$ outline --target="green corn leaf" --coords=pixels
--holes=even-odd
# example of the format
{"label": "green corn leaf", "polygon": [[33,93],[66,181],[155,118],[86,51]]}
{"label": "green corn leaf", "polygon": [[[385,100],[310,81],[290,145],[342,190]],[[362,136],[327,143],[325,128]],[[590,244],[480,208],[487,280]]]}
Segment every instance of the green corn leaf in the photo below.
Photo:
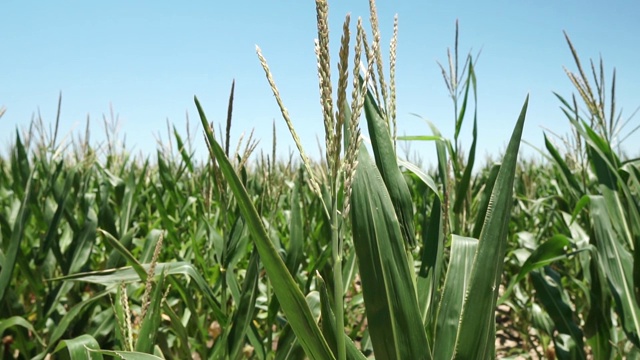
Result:
{"label": "green corn leaf", "polygon": [[[145,180],[137,178],[135,173],[130,173],[128,177],[125,181],[123,198],[121,208],[121,212],[119,220],[119,226],[118,230],[121,235],[127,233],[132,222],[132,219],[138,208],[139,203],[138,201],[148,190],[145,186]],[[146,173],[149,166],[149,160],[147,159],[140,170],[141,173]]]}
{"label": "green corn leaf", "polygon": [[290,360],[305,359],[305,355],[304,351],[298,342],[296,337],[289,324],[288,323],[280,333],[278,340],[277,348],[275,358],[274,360]]}
{"label": "green corn leaf", "polygon": [[[66,206],[73,184],[76,179],[76,169],[72,168],[67,175],[61,192],[56,192],[54,186],[54,196],[57,200],[57,204],[56,210],[49,224],[47,232],[41,245],[41,248],[39,252],[40,259],[35,260],[37,265],[46,257],[49,250],[58,245],[53,243],[58,239],[58,232],[61,226],[60,225],[63,218]],[[53,183],[55,180],[55,176],[51,176]],[[54,250],[54,254],[58,253]]]}
{"label": "green corn leaf", "polygon": [[431,135],[416,135],[414,136],[399,136],[398,135],[397,140],[410,141],[445,141],[446,139],[441,136]]}
{"label": "green corn leaf", "polygon": [[526,260],[516,278],[516,281],[520,281],[531,271],[550,264],[555,261],[566,258],[573,246],[570,240],[565,236],[559,234],[553,236],[553,237],[539,246]]}
{"label": "green corn leaf", "polygon": [[640,346],[639,334],[640,330],[640,309],[635,299],[633,276],[633,256],[624,246],[625,241],[619,233],[614,230],[610,216],[613,211],[603,196],[592,195],[590,203],[591,219],[593,223],[597,250],[606,274],[607,279],[610,285],[610,289],[616,304],[616,309],[626,335],[636,346]]}
{"label": "green corn leaf", "polygon": [[147,275],[146,271],[140,263],[128,250],[121,241],[115,238],[109,233],[101,229],[96,230],[103,235],[105,239],[114,249],[119,254],[126,259],[139,276],[141,281],[146,281]]}
{"label": "green corn leaf", "polygon": [[346,294],[354,280],[358,269],[357,268],[356,254],[355,251],[349,251],[346,256],[346,258],[343,264],[343,294]]}
{"label": "green corn leaf", "polygon": [[[303,349],[288,323],[283,330],[278,341],[276,356],[274,360],[288,360],[301,359],[305,358]],[[319,319],[321,315],[320,302],[318,291],[311,291],[305,298],[314,318]]]}
{"label": "green corn leaf", "polygon": [[6,330],[18,326],[22,327],[26,329],[31,332],[41,345],[45,344],[44,340],[40,337],[38,333],[35,329],[32,323],[31,323],[24,318],[20,316],[12,316],[12,317],[0,320],[0,334],[4,334]]}
{"label": "green corn leaf", "polygon": [[436,196],[440,198],[440,194],[436,184],[432,177],[424,172],[424,171],[414,164],[404,160],[398,159],[398,163],[405,168],[416,175]]}
{"label": "green corn leaf", "polygon": [[227,239],[224,243],[222,261],[222,265],[229,270],[241,259],[245,257],[247,250],[247,245],[249,241],[246,231],[246,225],[244,220],[238,216],[232,226]]}
{"label": "green corn leaf", "polygon": [[132,265],[138,262],[133,255],[129,252],[128,247],[130,247],[135,235],[138,233],[139,229],[136,225],[124,233],[120,239],[116,239],[113,235],[100,228],[97,229],[98,233],[103,234],[107,241],[113,248],[107,261],[106,268],[113,268],[126,266],[128,260]]}
{"label": "green corn leaf", "polygon": [[565,235],[557,234],[547,241],[543,243],[534,250],[524,263],[514,280],[510,282],[509,286],[499,300],[498,303],[503,303],[510,295],[515,285],[523,279],[532,271],[550,264],[555,261],[568,258],[569,250],[573,247],[571,242]]}
{"label": "green corn leaf", "polygon": [[431,359],[431,352],[422,323],[413,281],[412,270],[409,265],[400,227],[382,177],[363,144],[360,150],[358,163],[352,189],[351,206],[351,217],[355,249],[357,254],[369,328],[376,358],[383,359]]}
{"label": "green corn leaf", "polygon": [[60,339],[77,318],[80,314],[87,310],[87,307],[103,297],[108,295],[110,293],[107,291],[103,291],[99,293],[88,299],[78,303],[71,308],[62,318],[54,329],[49,338],[49,344],[53,344]]}
{"label": "green corn leaf", "polygon": [[472,143],[470,148],[468,157],[462,177],[458,183],[456,189],[456,193],[454,207],[453,206],[454,213],[459,214],[462,212],[464,201],[467,197],[467,195],[470,191],[470,185],[473,166],[475,161],[475,157],[477,140],[477,120],[474,116],[474,121],[472,137],[473,137]]}
{"label": "green corn leaf", "polygon": [[88,261],[95,243],[97,227],[97,215],[93,209],[89,208],[88,212],[87,212],[83,226],[80,232],[74,236],[72,247],[73,251],[69,263],[69,273],[72,274],[80,271]]}
{"label": "green corn leaf", "polygon": [[182,138],[177,130],[175,126],[173,126],[173,132],[177,147],[183,161],[191,173],[195,172],[192,160],[193,154],[189,154]]}
{"label": "green corn leaf", "polygon": [[548,312],[543,309],[539,304],[534,302],[531,307],[531,313],[532,319],[531,323],[534,328],[541,331],[548,336],[552,336],[554,331],[554,323],[550,316]]}
{"label": "green corn leaf", "polygon": [[[447,153],[447,148],[450,147],[450,142],[446,139],[443,140],[435,142],[438,161],[438,174],[442,188],[442,199],[449,199],[449,175],[448,177],[449,170],[449,165]],[[428,124],[433,134],[438,137],[442,138],[440,131],[432,122],[427,120],[427,124]],[[448,223],[442,226],[449,229]],[[445,214],[445,219],[449,219],[448,214]],[[444,207],[446,212],[447,206]]]}
{"label": "green corn leaf", "polygon": [[98,226],[111,234],[116,238],[120,238],[120,233],[117,228],[115,217],[115,210],[111,200],[111,195],[116,187],[113,183],[121,181],[105,169],[101,169],[101,174],[102,178],[98,189],[99,193],[98,202],[99,200],[98,217]]}
{"label": "green corn leaf", "polygon": [[[444,259],[443,253],[444,243],[444,236],[442,226],[442,215],[441,202],[440,198],[436,195],[431,208],[431,213],[429,217],[425,216],[425,222],[422,235],[423,241],[422,259],[417,283],[419,303],[421,310],[423,323],[427,326],[427,333],[433,335],[436,317],[434,316],[436,307],[434,305],[437,299],[440,280]],[[430,221],[426,224],[427,218]]]}
{"label": "green corn leaf", "polygon": [[240,352],[245,342],[246,333],[252,320],[253,320],[256,310],[255,304],[258,295],[259,265],[259,255],[255,250],[251,256],[242,288],[242,292],[238,307],[232,319],[232,327],[230,331],[228,344],[230,357],[232,359],[238,358]]}
{"label": "green corn leaf", "polygon": [[376,164],[385,184],[400,224],[403,237],[410,248],[416,247],[415,231],[413,221],[413,206],[410,192],[401,170],[399,169],[391,135],[388,126],[379,109],[371,92],[367,90],[367,94],[364,103],[364,108]]}
{"label": "green corn leaf", "polygon": [[489,210],[489,206],[493,190],[501,165],[499,164],[493,164],[490,168],[489,173],[484,184],[484,188],[479,196],[478,206],[479,210],[476,217],[474,224],[472,233],[472,237],[479,238],[486,218],[487,211]]}
{"label": "green corn leaf", "polygon": [[16,132],[15,152],[11,153],[11,173],[13,174],[14,178],[13,184],[15,193],[21,196],[25,195],[29,179],[32,175],[31,174],[32,170],[30,165],[26,148],[25,148],[17,129]]}
{"label": "green corn leaf", "polygon": [[55,326],[49,338],[49,344],[45,352],[38,355],[35,359],[41,359],[45,357],[47,353],[51,350],[56,343],[64,334],[68,329],[77,319],[90,305],[94,305],[95,302],[108,294],[108,291],[103,291],[86,300],[83,301],[73,306],[62,318]]}
{"label": "green corn leaf", "polygon": [[467,109],[469,91],[473,82],[474,96],[475,98],[476,91],[475,72],[474,74],[473,62],[470,54],[467,59],[468,69],[468,74],[467,78],[465,82],[465,86],[463,99],[459,113],[457,115],[455,126],[454,139],[458,139],[466,112],[466,107]]}
{"label": "green corn leaf", "polygon": [[[239,302],[241,297],[241,292],[239,283],[235,273],[234,269],[229,269],[221,276],[224,276],[225,282],[222,286],[223,291],[229,291],[231,294],[234,302]],[[226,289],[223,287],[226,286]]]}
{"label": "green corn leaf", "polygon": [[461,316],[454,356],[458,359],[486,359],[495,357],[495,310],[504,261],[507,238],[508,225],[513,201],[513,187],[519,147],[524,125],[528,101],[528,96],[524,104],[508,146],[492,192],[483,227],[479,239],[479,243],[472,267],[471,279]]}
{"label": "green corn leaf", "polygon": [[[211,310],[222,325],[227,324],[227,317],[222,311],[213,291],[199,272],[191,264],[184,262],[173,262],[169,263],[156,263],[156,274],[163,273],[167,275],[186,275],[192,279],[205,297]],[[139,281],[140,275],[131,267],[125,267],[117,269],[112,269],[74,274],[52,279],[49,281],[81,281],[99,284],[109,287],[125,282],[127,283],[132,282]],[[146,273],[150,265],[144,263],[142,266]]]}
{"label": "green corn leaf", "polygon": [[10,284],[17,258],[20,251],[20,245],[24,236],[24,231],[30,216],[29,203],[34,200],[31,199],[33,191],[33,180],[34,174],[32,173],[29,177],[26,183],[26,189],[24,192],[24,198],[20,205],[19,212],[12,229],[8,248],[4,250],[4,261],[0,270],[0,303],[3,303],[8,287]]}
{"label": "green corn leaf", "polygon": [[598,179],[599,185],[598,187],[606,203],[608,215],[611,219],[611,224],[621,240],[625,243],[628,248],[633,249],[633,287],[636,304],[640,304],[640,266],[640,204],[636,195],[631,190],[622,176],[620,169],[620,161],[617,156],[612,150],[609,143],[583,122],[581,127],[574,121],[574,125],[587,141],[587,153],[592,167]]}
{"label": "green corn leaf", "polygon": [[330,359],[334,358],[319,328],[312,315],[303,295],[271,241],[257,212],[250,198],[223,150],[214,138],[203,110],[198,100],[194,98],[201,120],[209,147],[211,157],[217,161],[219,166],[236,198],[241,212],[249,228],[263,264],[277,297],[288,320],[307,356],[313,359]]}
{"label": "green corn leaf", "polygon": [[120,351],[100,350],[86,349],[90,352],[102,355],[107,355],[113,358],[125,360],[164,360],[164,359],[155,355],[138,352],[126,351]]}
{"label": "green corn leaf", "polygon": [[100,348],[96,339],[89,335],[85,334],[72,339],[63,340],[59,343],[54,352],[57,356],[57,358],[77,360],[99,360],[103,359],[102,353],[96,352],[91,352],[88,350],[99,350]]}
{"label": "green corn leaf", "polygon": [[471,238],[456,235],[452,235],[451,255],[448,266],[437,315],[436,322],[435,338],[434,359],[451,359],[458,341],[458,332],[459,320],[462,313],[465,300],[465,296],[471,280],[471,274],[473,261],[478,245],[478,240]]}
{"label": "green corn leaf", "polygon": [[163,312],[169,316],[171,324],[169,328],[176,336],[178,342],[175,346],[177,353],[180,358],[191,358],[189,335],[187,331],[180,318],[168,303],[165,301],[163,304]]}
{"label": "green corn leaf", "polygon": [[[153,229],[148,232],[146,238],[145,236],[144,244],[139,255],[139,263],[151,263],[157,245],[161,237],[165,236],[163,231],[159,229]],[[141,279],[146,279],[146,272],[145,277]],[[163,246],[168,244],[165,242]]]}
{"label": "green corn leaf", "polygon": [[572,189],[572,194],[579,197],[583,194],[583,190],[575,175],[571,171],[559,152],[555,147],[549,140],[545,133],[544,137],[546,149],[548,150],[556,164],[559,166],[563,176],[562,180],[567,184],[568,184],[570,189]]}
{"label": "green corn leaf", "polygon": [[[329,296],[326,284],[320,275],[318,278],[322,321],[322,330],[325,337],[328,341],[333,352],[336,353],[335,317],[332,310]],[[358,350],[352,339],[345,333],[346,356],[348,360],[364,360],[366,359],[360,350]]]}
{"label": "green corn leaf", "polygon": [[[531,278],[538,298],[553,321],[556,329],[560,335],[568,335],[573,341],[568,341],[562,337],[554,336],[554,342],[556,345],[556,351],[559,358],[568,359],[587,359],[584,351],[583,334],[579,327],[573,320],[575,316],[565,292],[562,289],[562,285],[560,275],[549,267],[531,272]],[[561,344],[566,344],[563,346],[558,346]]]}
{"label": "green corn leaf", "polygon": [[591,348],[594,359],[610,359],[613,354],[613,335],[611,311],[611,295],[608,290],[608,286],[600,260],[597,252],[594,252],[589,263],[589,268],[591,275],[591,281],[589,295],[591,303],[583,328],[587,343]]}
{"label": "green corn leaf", "polygon": [[573,223],[577,217],[580,212],[589,204],[590,200],[590,199],[589,195],[584,195],[579,199],[574,208],[571,215],[571,223]]}
{"label": "green corn leaf", "polygon": [[302,178],[304,174],[302,167],[298,173],[299,179],[295,182],[291,199],[291,218],[289,226],[290,233],[290,237],[287,251],[286,260],[287,267],[292,274],[296,274],[299,266],[303,258],[304,242],[302,209],[300,200],[302,187]]}

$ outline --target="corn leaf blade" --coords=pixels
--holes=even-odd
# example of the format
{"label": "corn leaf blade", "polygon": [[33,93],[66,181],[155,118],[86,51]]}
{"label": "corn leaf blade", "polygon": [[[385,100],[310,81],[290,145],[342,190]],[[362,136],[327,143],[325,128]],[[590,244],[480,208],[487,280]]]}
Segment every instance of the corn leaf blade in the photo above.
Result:
{"label": "corn leaf blade", "polygon": [[373,94],[368,90],[364,103],[364,108],[376,164],[389,193],[390,199],[397,215],[402,233],[404,239],[410,247],[416,247],[415,231],[413,220],[413,208],[411,196],[408,186],[400,169],[399,170],[397,159],[389,129],[375,101]]}
{"label": "corn leaf blade", "polygon": [[636,346],[640,346],[639,334],[640,330],[640,309],[635,301],[633,277],[633,256],[624,246],[624,241],[614,229],[609,215],[612,211],[607,205],[604,197],[592,195],[590,203],[591,218],[593,222],[597,250],[610,285],[610,289],[616,304],[616,308],[625,332],[627,336]]}
{"label": "corn leaf blade", "polygon": [[469,285],[473,261],[478,245],[478,239],[453,235],[452,238],[451,255],[442,292],[441,301],[439,305],[436,323],[435,340],[436,346],[434,350],[434,359],[450,359],[454,352],[458,334],[459,319],[462,313],[465,300],[465,294]]}
{"label": "corn leaf blade", "polygon": [[458,359],[480,358],[493,358],[495,351],[495,310],[504,261],[508,227],[513,199],[513,187],[519,147],[524,125],[528,103],[528,96],[523,106],[508,146],[492,192],[485,219],[480,235],[478,248],[474,259],[470,284],[461,317],[454,357]]}
{"label": "corn leaf blade", "polygon": [[256,310],[255,305],[258,294],[259,264],[259,255],[254,251],[251,256],[247,270],[247,274],[244,281],[242,289],[242,294],[232,322],[232,328],[229,335],[229,350],[230,358],[234,359],[238,358],[242,346],[245,342],[244,340],[250,324],[253,319]]}
{"label": "corn leaf blade", "polygon": [[376,358],[383,359],[431,359],[431,354],[425,331],[421,319],[415,290],[400,227],[382,177],[364,146],[360,150],[359,159],[353,184],[351,202],[351,218],[353,229],[355,250],[357,254],[370,333]]}
{"label": "corn leaf blade", "polygon": [[242,183],[221,147],[215,139],[203,110],[197,98],[194,99],[198,110],[208,143],[211,157],[217,161],[237,200],[239,208],[248,226],[264,267],[273,285],[273,288],[290,324],[305,352],[312,359],[334,359],[327,343],[314,319],[303,295],[271,241],[257,212]]}
{"label": "corn leaf blade", "polygon": [[[543,306],[553,321],[555,328],[558,332],[558,335],[553,337],[556,344],[556,350],[560,358],[583,359],[587,359],[584,350],[583,334],[580,328],[572,319],[576,316],[562,287],[560,275],[549,267],[546,267],[530,273],[533,285]],[[560,342],[562,335],[566,335],[570,337],[572,341],[566,341]]]}
{"label": "corn leaf blade", "polygon": [[99,360],[103,359],[102,353],[96,352],[91,352],[88,350],[99,350],[99,345],[96,339],[89,335],[85,334],[72,339],[69,339],[61,341],[54,352],[55,353],[64,353],[65,349],[69,359],[88,360]]}

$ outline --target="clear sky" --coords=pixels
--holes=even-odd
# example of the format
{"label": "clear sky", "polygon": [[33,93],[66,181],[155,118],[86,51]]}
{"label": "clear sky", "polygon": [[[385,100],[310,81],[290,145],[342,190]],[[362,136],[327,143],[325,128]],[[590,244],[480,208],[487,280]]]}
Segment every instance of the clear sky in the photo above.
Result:
{"label": "clear sky", "polygon": [[[0,139],[3,153],[16,128],[26,127],[38,110],[47,125],[55,121],[58,94],[62,91],[61,135],[84,130],[87,115],[91,120],[92,139],[100,140],[104,131],[102,119],[114,107],[130,150],[154,154],[157,136],[167,140],[166,119],[184,133],[187,112],[198,149],[204,149],[193,98],[197,94],[210,120],[219,124],[224,121],[231,80],[236,80],[232,143],[237,140],[241,132],[255,128],[262,149],[270,153],[272,121],[276,121],[279,154],[284,155],[294,148],[255,53],[255,44],[261,47],[308,152],[318,158],[317,139],[323,136],[313,44],[316,34],[314,1],[307,1],[85,1],[1,1],[0,46],[0,105],[8,109],[0,121]],[[531,98],[524,138],[538,147],[543,145],[543,126],[563,135],[570,130],[552,90],[569,97],[573,90],[562,68],[576,69],[562,33],[567,31],[584,62],[603,56],[609,80],[613,66],[617,67],[618,103],[628,117],[640,104],[640,73],[637,60],[640,54],[640,3],[636,0],[511,0],[477,1],[465,0],[379,1],[378,9],[385,52],[391,35],[394,14],[399,14],[399,35],[397,69],[398,121],[400,134],[429,135],[427,124],[410,114],[414,112],[435,122],[447,137],[453,137],[452,107],[436,61],[446,62],[446,49],[453,45],[455,20],[460,19],[460,52],[483,50],[477,66],[479,98],[479,158],[503,150],[527,93]],[[333,64],[337,62],[337,51],[344,14],[351,13],[353,30],[358,16],[368,19],[368,1],[331,1],[329,5]],[[411,146],[430,162],[435,151],[433,143],[415,143]],[[470,146],[471,121],[463,128],[463,146]],[[638,134],[626,143],[631,153],[638,154]],[[630,128],[640,123],[637,117]]]}

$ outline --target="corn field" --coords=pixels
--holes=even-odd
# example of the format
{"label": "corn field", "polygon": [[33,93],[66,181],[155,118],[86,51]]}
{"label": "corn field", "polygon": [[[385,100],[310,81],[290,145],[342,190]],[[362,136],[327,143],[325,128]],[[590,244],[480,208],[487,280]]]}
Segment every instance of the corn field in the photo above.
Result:
{"label": "corn field", "polygon": [[[394,21],[392,43],[382,45],[374,0],[370,0],[369,35],[362,19],[344,18],[336,74],[332,74],[327,1],[317,0],[317,61],[320,108],[325,130],[322,160],[311,159],[296,132],[297,121],[289,115],[266,57],[270,50],[257,48],[256,66],[261,66],[298,151],[286,161],[276,159],[276,140],[271,154],[257,153],[253,136],[230,145],[234,85],[231,89],[226,124],[210,123],[204,104],[193,98],[203,131],[197,136],[183,137],[174,126],[170,140],[153,158],[133,157],[112,133],[98,146],[89,142],[89,123],[85,135],[63,139],[39,121],[17,131],[6,155],[0,158],[0,359],[339,359],[588,359],[640,359],[640,259],[640,186],[640,161],[623,154],[620,144],[627,121],[615,104],[615,71],[608,89],[602,62],[584,67],[568,36],[566,40],[575,70],[565,69],[575,94],[556,94],[560,114],[572,128],[567,136],[546,135],[537,160],[518,158],[529,99],[524,93],[522,111],[513,116],[513,133],[504,154],[478,169],[475,144],[482,126],[477,113],[476,55],[458,56],[458,36],[441,69],[453,110],[454,130],[453,138],[441,134],[436,123],[425,121],[424,134],[397,136],[395,75],[398,22]],[[398,153],[398,145],[407,142],[437,150],[436,164],[413,163]],[[208,160],[198,161],[193,149],[197,143],[206,145]],[[471,131],[473,142],[464,147],[459,135]]]}

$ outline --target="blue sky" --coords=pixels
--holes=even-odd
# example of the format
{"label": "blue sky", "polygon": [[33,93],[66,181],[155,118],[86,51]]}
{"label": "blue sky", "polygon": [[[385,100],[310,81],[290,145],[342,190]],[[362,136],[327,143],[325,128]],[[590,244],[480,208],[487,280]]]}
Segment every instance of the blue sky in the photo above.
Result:
{"label": "blue sky", "polygon": [[[254,128],[262,149],[270,153],[272,121],[276,122],[279,154],[284,156],[294,147],[255,54],[255,45],[259,45],[268,61],[282,95],[310,155],[319,157],[316,138],[323,135],[313,43],[316,34],[314,1],[194,1],[186,2],[117,0],[106,2],[69,1],[49,2],[27,1],[3,1],[0,6],[3,19],[0,23],[0,105],[8,109],[0,121],[0,140],[4,146],[12,140],[15,128],[27,127],[38,109],[47,125],[54,123],[58,96],[62,91],[61,135],[84,130],[87,115],[91,120],[92,140],[101,141],[104,131],[102,117],[109,114],[111,105],[120,120],[122,134],[127,136],[127,146],[135,152],[155,153],[157,136],[167,140],[166,120],[185,133],[187,112],[198,149],[204,149],[193,98],[197,94],[211,121],[219,124],[224,121],[231,80],[236,79],[233,131],[234,144],[242,132]],[[446,62],[446,49],[453,45],[455,20],[460,19],[460,53],[483,51],[476,68],[478,83],[479,156],[499,153],[505,146],[526,95],[531,96],[524,139],[541,147],[543,127],[564,135],[570,130],[552,90],[568,97],[573,90],[562,68],[576,69],[562,33],[566,30],[584,61],[603,55],[608,77],[616,66],[618,103],[628,117],[640,104],[640,71],[637,65],[640,3],[635,0],[594,1],[588,0],[405,1],[379,1],[378,8],[384,50],[388,49],[394,14],[400,15],[397,72],[399,134],[428,135],[427,124],[410,114],[414,112],[433,121],[448,138],[453,135],[452,107],[436,61]],[[358,16],[368,19],[368,1],[331,1],[329,5],[333,64],[336,60],[342,22],[346,13],[352,14],[352,30]],[[432,143],[414,143],[411,147],[431,163],[435,149]],[[463,147],[470,147],[471,121],[463,130]],[[626,145],[636,155],[637,133]]]}

